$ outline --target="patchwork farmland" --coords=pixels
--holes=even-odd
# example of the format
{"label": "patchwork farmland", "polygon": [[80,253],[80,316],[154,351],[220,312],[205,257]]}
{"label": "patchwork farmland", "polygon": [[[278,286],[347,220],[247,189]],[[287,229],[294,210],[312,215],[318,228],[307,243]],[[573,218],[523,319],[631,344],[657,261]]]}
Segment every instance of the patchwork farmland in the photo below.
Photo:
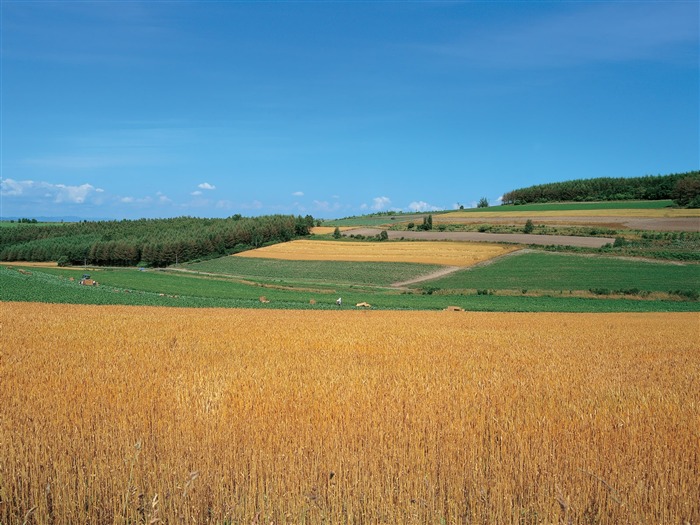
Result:
{"label": "patchwork farmland", "polygon": [[[390,240],[407,227],[394,219],[388,242],[358,238],[363,230],[343,229],[341,240],[331,239],[336,227],[319,230],[310,238],[163,268],[57,267],[50,263],[0,265],[0,523],[620,523],[697,523],[700,465],[698,404],[700,276],[695,258],[699,234],[615,230],[613,244],[598,247],[606,232],[578,238],[595,240],[596,247],[541,249],[515,244]],[[79,278],[88,271],[100,286],[79,286]],[[535,237],[556,239],[540,226]]]}

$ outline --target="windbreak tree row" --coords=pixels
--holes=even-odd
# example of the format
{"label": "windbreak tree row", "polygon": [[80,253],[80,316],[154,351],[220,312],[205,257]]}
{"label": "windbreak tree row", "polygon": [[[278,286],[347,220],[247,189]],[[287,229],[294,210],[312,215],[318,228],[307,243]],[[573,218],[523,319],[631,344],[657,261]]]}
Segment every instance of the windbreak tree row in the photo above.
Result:
{"label": "windbreak tree row", "polygon": [[508,192],[503,195],[503,204],[518,204],[575,201],[653,200],[674,199],[678,205],[685,206],[691,205],[694,198],[700,207],[700,170],[691,172],[657,176],[650,176],[627,178],[602,178],[582,179],[537,185]]}
{"label": "windbreak tree row", "polygon": [[300,236],[308,235],[315,221],[312,216],[271,215],[251,218],[236,216],[224,219],[205,219],[186,217],[167,219],[144,219],[132,221],[101,221],[66,224],[60,227],[31,225],[0,229],[0,261],[57,261],[61,264],[81,265],[130,266],[139,264],[157,267],[235,252],[277,242],[284,242]]}

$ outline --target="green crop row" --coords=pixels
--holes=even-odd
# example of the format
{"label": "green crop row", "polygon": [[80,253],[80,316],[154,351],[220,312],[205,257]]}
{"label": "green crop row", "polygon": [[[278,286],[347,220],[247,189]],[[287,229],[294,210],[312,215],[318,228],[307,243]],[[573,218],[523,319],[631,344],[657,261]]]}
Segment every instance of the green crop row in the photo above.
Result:
{"label": "green crop row", "polygon": [[[366,302],[378,309],[436,310],[455,305],[470,311],[576,312],[699,311],[699,302],[677,300],[640,300],[572,297],[564,295],[522,296],[469,293],[445,294],[439,293],[431,294],[373,291],[351,287],[339,288],[328,292],[266,288],[238,283],[157,272],[140,274],[134,270],[102,271],[97,276],[100,286],[81,286],[66,275],[56,274],[57,270],[32,269],[30,274],[22,274],[16,270],[0,267],[0,301],[25,301],[59,303],[109,305],[114,304],[189,307],[262,308],[289,309],[336,309],[336,294],[343,297],[343,309],[354,308],[356,303]],[[270,302],[260,302],[261,295]],[[116,284],[128,284],[130,287],[120,287]]]}

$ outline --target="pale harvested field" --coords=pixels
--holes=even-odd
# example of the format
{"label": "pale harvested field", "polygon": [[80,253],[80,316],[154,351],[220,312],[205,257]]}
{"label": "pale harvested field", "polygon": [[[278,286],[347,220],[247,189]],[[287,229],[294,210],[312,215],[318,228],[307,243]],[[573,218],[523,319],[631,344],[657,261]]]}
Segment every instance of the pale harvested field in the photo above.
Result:
{"label": "pale harvested field", "polygon": [[49,268],[57,268],[58,266],[57,262],[45,262],[23,261],[8,262],[2,261],[4,262],[0,262],[0,265],[9,266],[22,266],[26,267]]}
{"label": "pale harvested field", "polygon": [[356,262],[401,262],[431,264],[466,267],[506,254],[517,248],[487,244],[459,242],[433,242],[429,243],[407,242],[347,242],[296,240],[236,254],[236,257],[268,258],[290,260],[326,260]]}
{"label": "pale harvested field", "polygon": [[[310,233],[316,235],[329,234],[334,233],[336,228],[331,226],[326,227],[322,226],[311,227]],[[345,231],[353,227],[338,227],[339,231]]]}
{"label": "pale harvested field", "polygon": [[438,312],[205,310],[0,303],[0,523],[278,523],[565,523],[698,523],[700,519],[700,352],[697,346],[699,314],[505,314]]}

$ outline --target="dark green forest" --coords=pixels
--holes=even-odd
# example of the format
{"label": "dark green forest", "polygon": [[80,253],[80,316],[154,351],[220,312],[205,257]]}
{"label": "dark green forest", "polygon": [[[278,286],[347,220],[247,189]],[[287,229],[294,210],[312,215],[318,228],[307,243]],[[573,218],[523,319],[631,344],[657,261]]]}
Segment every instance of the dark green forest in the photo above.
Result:
{"label": "dark green forest", "polygon": [[655,200],[672,199],[678,206],[700,208],[700,170],[685,173],[627,178],[600,178],[582,179],[537,185],[504,193],[502,204],[519,204],[578,201]]}
{"label": "dark green forest", "polygon": [[62,225],[21,224],[10,228],[0,228],[0,261],[59,261],[60,265],[143,266],[162,267],[172,264],[228,254],[308,235],[315,221],[312,216],[275,215],[246,218],[237,215],[226,219],[210,219],[187,217],[164,219],[150,219],[69,223]]}

